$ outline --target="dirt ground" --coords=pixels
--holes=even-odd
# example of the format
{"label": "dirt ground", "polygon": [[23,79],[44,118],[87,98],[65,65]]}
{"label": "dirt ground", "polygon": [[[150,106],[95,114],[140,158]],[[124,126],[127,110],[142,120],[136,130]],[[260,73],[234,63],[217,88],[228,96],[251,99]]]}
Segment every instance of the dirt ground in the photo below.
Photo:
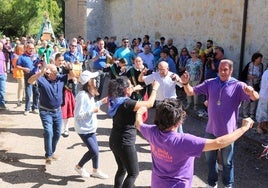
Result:
{"label": "dirt ground", "polygon": [[[23,107],[16,108],[16,82],[11,79],[8,83],[8,91],[7,104],[11,111],[0,111],[0,188],[9,187],[27,188],[30,187],[76,187],[113,188],[113,177],[115,173],[116,165],[112,153],[109,148],[108,141],[111,125],[111,121],[104,112],[98,115],[99,120],[98,137],[100,152],[100,168],[111,177],[106,180],[102,180],[91,178],[86,180],[79,177],[73,169],[74,166],[82,156],[86,150],[79,137],[74,131],[73,126],[70,127],[70,137],[66,138],[61,138],[57,149],[58,153],[61,157],[61,160],[54,163],[50,166],[44,165],[44,158],[42,129],[38,115],[30,114],[27,117],[23,115]],[[235,145],[235,181],[234,188],[268,188],[268,158],[257,159],[263,149],[259,140],[266,140],[267,137],[258,135],[254,129],[238,140]],[[150,188],[151,164],[150,149],[148,143],[137,135],[137,145],[140,169],[140,174],[137,179],[136,183],[136,187],[143,188]],[[205,187],[207,175],[207,167],[203,153],[202,157],[195,160],[195,164],[194,177],[192,187],[198,188]],[[195,116],[190,113],[187,118],[184,124],[184,131],[199,136],[203,136],[205,128],[206,121]],[[223,187],[220,176],[219,181],[219,188]],[[85,166],[91,169],[91,162]],[[257,137],[259,139],[252,139]]]}

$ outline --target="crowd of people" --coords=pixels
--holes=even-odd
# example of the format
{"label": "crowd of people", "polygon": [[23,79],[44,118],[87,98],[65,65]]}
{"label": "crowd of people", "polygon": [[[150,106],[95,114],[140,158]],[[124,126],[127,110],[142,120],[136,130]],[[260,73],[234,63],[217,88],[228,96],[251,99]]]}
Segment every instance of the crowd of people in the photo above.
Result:
{"label": "crowd of people", "polygon": [[[97,114],[101,105],[108,103],[108,113],[113,121],[109,143],[118,167],[114,181],[114,187],[133,187],[139,172],[138,160],[135,145],[136,129],[140,130],[151,146],[153,162],[152,179],[152,187],[165,186],[190,187],[193,173],[193,160],[204,151],[208,165],[208,172],[207,187],[216,187],[218,180],[218,163],[222,163],[223,169],[223,184],[227,187],[232,187],[234,180],[234,168],[233,163],[234,143],[253,123],[252,119],[256,119],[259,124],[257,128],[259,133],[267,132],[268,113],[267,87],[267,74],[262,63],[263,55],[258,52],[254,53],[250,62],[246,68],[246,78],[240,82],[232,76],[233,70],[233,62],[224,56],[224,49],[220,46],[215,46],[212,40],[207,40],[204,50],[201,42],[197,42],[191,49],[184,47],[180,51],[174,46],[172,37],[166,40],[164,36],[152,44],[149,35],[144,35],[143,40],[138,37],[130,40],[124,36],[120,45],[115,37],[107,37],[85,42],[82,37],[74,38],[68,43],[65,39],[63,34],[54,43],[44,40],[37,42],[32,38],[16,38],[13,44],[8,37],[2,37],[0,44],[0,110],[8,110],[5,100],[7,73],[12,73],[18,84],[17,99],[17,107],[25,103],[24,113],[25,117],[30,113],[39,114],[44,130],[45,158],[46,164],[50,164],[57,159],[56,150],[57,143],[61,136],[69,137],[70,118],[74,118],[74,126],[76,131],[86,145],[88,150],[74,168],[83,177],[89,177],[89,173],[83,168],[85,163],[92,159],[93,170],[91,176],[104,179],[109,177],[98,169],[98,144],[96,136],[97,126]],[[182,125],[186,110],[197,111],[204,101],[208,120],[204,138],[199,138],[183,132]],[[245,119],[241,128],[237,128],[239,109],[242,103],[242,114]],[[162,141],[166,139],[172,139],[172,148],[178,148],[178,153],[167,147],[168,143]],[[160,157],[156,149],[162,149],[168,153],[168,158]],[[179,171],[190,165],[192,170],[187,174]],[[162,172],[168,170],[167,180],[162,178]],[[166,166],[174,163],[174,169],[167,170]],[[109,81],[108,88],[103,88],[105,80]],[[103,96],[103,89],[108,90],[108,96]],[[171,157],[181,159],[169,161]]]}

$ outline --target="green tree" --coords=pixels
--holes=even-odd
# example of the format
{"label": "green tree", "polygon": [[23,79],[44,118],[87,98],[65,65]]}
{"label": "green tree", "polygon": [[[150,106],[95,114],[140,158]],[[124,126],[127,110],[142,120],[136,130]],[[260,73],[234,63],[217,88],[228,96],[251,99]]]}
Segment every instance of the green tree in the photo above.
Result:
{"label": "green tree", "polygon": [[44,16],[45,12],[48,12],[55,34],[62,32],[63,28],[62,17],[62,1],[52,0],[11,0],[13,1],[7,0],[0,0],[0,32],[8,36],[24,36],[28,35],[35,36],[39,32],[42,22],[43,24]]}

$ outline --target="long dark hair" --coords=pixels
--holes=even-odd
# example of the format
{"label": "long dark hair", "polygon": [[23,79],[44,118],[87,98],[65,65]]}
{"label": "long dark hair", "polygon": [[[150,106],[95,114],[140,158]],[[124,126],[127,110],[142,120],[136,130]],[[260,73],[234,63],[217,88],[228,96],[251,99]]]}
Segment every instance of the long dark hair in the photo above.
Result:
{"label": "long dark hair", "polygon": [[88,84],[88,82],[93,82],[93,78],[91,79],[86,83],[83,85],[81,90],[82,90],[89,94],[90,97],[94,97],[99,95],[97,88]]}
{"label": "long dark hair", "polygon": [[257,52],[253,54],[251,60],[253,62],[260,57],[263,58],[263,55],[261,53]]}

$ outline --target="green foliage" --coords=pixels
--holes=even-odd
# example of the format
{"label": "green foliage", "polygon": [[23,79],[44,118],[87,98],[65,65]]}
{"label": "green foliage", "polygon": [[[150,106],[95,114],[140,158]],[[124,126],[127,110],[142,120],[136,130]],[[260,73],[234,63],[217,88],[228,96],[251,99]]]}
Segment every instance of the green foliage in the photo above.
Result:
{"label": "green foliage", "polygon": [[58,33],[62,33],[63,29],[62,16],[61,18],[62,12],[62,1],[56,0],[11,0],[13,1],[7,0],[0,0],[0,33],[4,34],[8,36],[35,36],[39,32],[42,22],[43,24],[45,12],[48,12],[52,25],[55,35]]}

